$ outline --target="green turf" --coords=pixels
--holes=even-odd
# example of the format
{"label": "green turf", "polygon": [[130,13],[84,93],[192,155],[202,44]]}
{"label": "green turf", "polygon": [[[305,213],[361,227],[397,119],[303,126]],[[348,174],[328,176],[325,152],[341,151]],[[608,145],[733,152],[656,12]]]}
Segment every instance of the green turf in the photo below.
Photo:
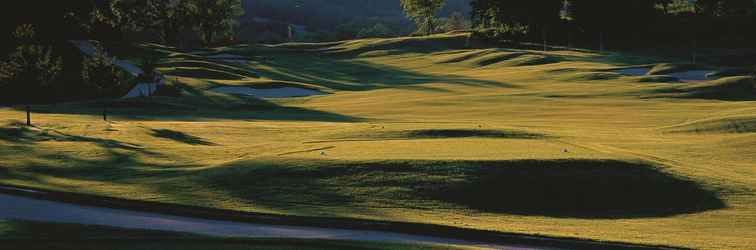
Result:
{"label": "green turf", "polygon": [[[756,135],[752,128],[756,96],[752,77],[738,76],[712,81],[679,83],[660,77],[632,77],[615,74],[614,69],[676,62],[625,54],[567,50],[542,51],[480,47],[465,34],[447,34],[428,37],[354,40],[322,44],[294,44],[221,47],[196,53],[152,44],[142,46],[180,69],[162,68],[182,91],[181,97],[162,97],[114,101],[111,124],[100,121],[98,102],[72,103],[34,107],[35,128],[22,128],[23,111],[16,108],[0,108],[0,183],[111,196],[122,198],[276,214],[400,221],[529,234],[710,249],[744,249],[756,244],[756,167]],[[207,91],[215,86],[301,86],[325,91],[329,95],[281,100],[261,100]],[[237,54],[253,58],[247,66],[207,60],[204,55]],[[240,69],[253,72],[260,77],[237,76]]]}

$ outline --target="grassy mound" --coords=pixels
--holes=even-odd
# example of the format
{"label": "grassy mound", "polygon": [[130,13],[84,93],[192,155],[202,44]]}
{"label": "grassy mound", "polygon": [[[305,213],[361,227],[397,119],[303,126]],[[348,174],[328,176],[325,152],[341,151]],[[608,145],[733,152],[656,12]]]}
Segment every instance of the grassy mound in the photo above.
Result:
{"label": "grassy mound", "polygon": [[396,50],[378,50],[376,51],[371,51],[362,53],[357,56],[360,57],[373,57],[388,56],[393,55],[400,54],[403,52]]}
{"label": "grassy mound", "polygon": [[248,78],[251,76],[238,74],[226,71],[221,70],[217,70],[201,67],[176,67],[172,68],[164,68],[160,71],[167,75],[182,77],[203,79],[224,80],[243,80]]}
{"label": "grassy mound", "polygon": [[298,82],[290,81],[283,81],[263,79],[254,79],[256,80],[241,81],[224,84],[224,86],[244,86],[253,87],[257,89],[264,89],[281,88],[288,87],[297,88],[301,88],[319,91],[322,91],[322,88],[316,85]]}
{"label": "grassy mound", "polygon": [[375,51],[399,51],[405,53],[427,53],[452,49],[465,49],[468,41],[468,34],[441,34],[430,36],[418,37],[382,38],[354,40],[341,43],[321,44],[319,50],[325,52],[347,55],[358,55],[366,52]]}
{"label": "grassy mound", "polygon": [[738,77],[729,77],[709,82],[698,84],[690,84],[681,86],[667,87],[650,91],[652,97],[694,98],[723,100],[736,101],[741,101],[756,100],[756,78],[749,76],[742,76]]}
{"label": "grassy mound", "polygon": [[195,69],[198,68],[207,69],[220,72],[226,72],[247,77],[251,78],[258,77],[257,75],[250,71],[250,70],[238,67],[226,65],[224,64],[211,62],[198,60],[172,60],[167,62],[161,63],[157,66],[163,68],[191,68]]}
{"label": "grassy mound", "polygon": [[383,140],[405,140],[428,139],[442,139],[465,138],[480,138],[503,139],[540,139],[549,137],[543,134],[533,133],[525,131],[496,129],[420,129],[416,130],[387,131],[360,133],[346,133],[336,136],[335,141],[360,141]]}
{"label": "grassy mound", "polygon": [[696,65],[690,64],[682,64],[662,63],[664,64],[659,64],[653,67],[647,74],[650,75],[662,75],[674,73],[687,71],[694,70],[698,68]]}
{"label": "grassy mound", "polygon": [[608,160],[519,160],[515,161],[393,161],[377,162],[348,162],[326,161],[261,163],[257,162],[237,162],[228,166],[205,171],[196,177],[207,185],[231,192],[240,199],[270,207],[294,204],[325,206],[353,207],[394,206],[423,209],[460,207],[486,212],[558,217],[599,218],[622,218],[666,216],[722,208],[724,204],[715,193],[705,190],[694,182],[665,173],[654,167],[643,164]]}
{"label": "grassy mound", "polygon": [[573,72],[575,73],[570,73],[562,79],[569,81],[600,81],[617,79],[623,76],[617,73],[611,72]]}
{"label": "grassy mound", "polygon": [[483,50],[475,50],[453,51],[456,53],[445,53],[443,52],[435,54],[437,55],[445,57],[437,62],[440,63],[455,63],[462,62],[490,54],[496,52],[496,50],[490,49]]}
{"label": "grassy mound", "polygon": [[562,62],[559,58],[551,56],[539,55],[523,55],[507,61],[501,64],[515,67],[520,66],[534,66],[539,65],[552,64]]}
{"label": "grassy mound", "polygon": [[504,62],[518,58],[527,54],[523,52],[498,52],[482,56],[474,60],[472,64],[476,66],[486,66]]}
{"label": "grassy mound", "polygon": [[679,132],[700,133],[756,133],[756,116],[739,116],[735,117],[717,118],[691,122],[662,129],[666,132],[681,133]]}
{"label": "grassy mound", "polygon": [[654,75],[650,76],[643,76],[639,78],[638,79],[639,82],[658,83],[670,83],[679,82],[679,79],[676,78],[671,76],[657,75]]}

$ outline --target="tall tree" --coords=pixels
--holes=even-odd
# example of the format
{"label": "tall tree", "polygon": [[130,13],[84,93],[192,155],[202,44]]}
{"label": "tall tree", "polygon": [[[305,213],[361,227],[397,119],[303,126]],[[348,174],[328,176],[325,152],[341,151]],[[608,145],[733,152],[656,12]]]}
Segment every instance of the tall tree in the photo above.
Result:
{"label": "tall tree", "polygon": [[195,0],[196,10],[195,17],[197,24],[197,28],[203,41],[206,45],[212,43],[217,36],[227,35],[231,33],[233,29],[233,26],[237,24],[236,19],[245,13],[241,0]]}
{"label": "tall tree", "polygon": [[573,46],[573,29],[572,25],[575,19],[570,0],[564,0],[562,8],[560,12],[560,19],[567,23],[567,33],[567,47],[570,48]]}
{"label": "tall tree", "polygon": [[144,28],[142,19],[144,16],[143,10],[144,2],[137,0],[110,0],[106,8],[96,10],[93,14],[96,20],[109,26],[109,27],[118,31],[121,39],[128,37],[128,33],[134,31],[139,31]]}
{"label": "tall tree", "polygon": [[194,1],[188,0],[142,0],[145,1],[142,21],[144,26],[159,33],[163,41],[169,44],[177,46],[181,45],[181,33],[194,26],[195,22],[194,16],[197,11],[197,7]]}
{"label": "tall tree", "polygon": [[61,58],[53,56],[52,47],[38,44],[35,37],[35,31],[32,25],[23,25],[18,27],[14,35],[21,45],[17,47],[15,52],[10,55],[8,61],[0,62],[0,85],[10,91],[14,91],[13,95],[18,97],[25,104],[27,125],[31,127],[31,104],[37,102],[40,94],[44,92],[46,87],[50,84],[57,78],[63,67]]}
{"label": "tall tree", "polygon": [[467,28],[468,27],[467,20],[465,20],[465,16],[461,13],[459,12],[455,12],[450,15],[445,24],[444,29],[446,31],[462,30]]}
{"label": "tall tree", "polygon": [[419,28],[421,27],[425,29],[425,34],[429,35],[433,33],[435,29],[434,25],[436,13],[444,6],[445,0],[401,0],[401,5],[404,10],[405,14],[411,19],[416,22]]}
{"label": "tall tree", "polygon": [[84,69],[82,72],[82,78],[92,86],[97,89],[103,101],[103,110],[102,112],[103,120],[107,121],[108,119],[107,115],[108,101],[106,100],[109,96],[109,92],[116,89],[123,84],[127,78],[126,74],[114,64],[115,59],[108,56],[100,44],[95,44],[95,54],[84,61]]}

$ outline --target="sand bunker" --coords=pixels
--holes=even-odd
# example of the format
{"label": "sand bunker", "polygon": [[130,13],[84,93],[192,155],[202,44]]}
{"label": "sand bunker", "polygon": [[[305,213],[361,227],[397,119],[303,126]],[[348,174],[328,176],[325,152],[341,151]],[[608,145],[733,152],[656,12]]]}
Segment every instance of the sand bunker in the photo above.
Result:
{"label": "sand bunker", "polygon": [[211,91],[220,93],[252,96],[258,98],[278,98],[301,97],[321,95],[324,95],[325,93],[316,90],[301,88],[291,87],[271,88],[261,89],[250,87],[225,86],[211,89]]}
{"label": "sand bunker", "polygon": [[121,98],[128,98],[145,97],[152,96],[157,90],[157,84],[153,83],[139,83],[124,96]]}

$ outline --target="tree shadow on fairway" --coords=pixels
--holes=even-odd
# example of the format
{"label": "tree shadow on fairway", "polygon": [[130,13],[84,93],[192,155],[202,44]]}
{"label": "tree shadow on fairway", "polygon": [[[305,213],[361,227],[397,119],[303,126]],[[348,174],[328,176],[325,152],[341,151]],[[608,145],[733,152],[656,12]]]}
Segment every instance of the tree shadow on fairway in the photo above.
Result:
{"label": "tree shadow on fairway", "polygon": [[183,132],[167,129],[152,129],[151,134],[155,137],[167,139],[186,144],[193,145],[214,146],[219,145],[214,143],[206,140],[202,138],[190,135]]}
{"label": "tree shadow on fairway", "polygon": [[[222,119],[237,120],[303,121],[350,122],[362,121],[362,118],[330,112],[293,106],[286,106],[266,100],[257,99],[250,97],[230,95],[210,95],[200,90],[192,90],[191,96],[177,97],[157,97],[120,99],[109,101],[109,117],[113,120],[146,120],[197,121]],[[102,111],[102,104],[95,102],[81,102],[42,106],[35,106],[35,113],[52,114],[70,114],[100,116]],[[21,111],[21,107],[16,109]]]}
{"label": "tree shadow on fairway", "polygon": [[74,142],[80,142],[93,143],[104,148],[131,150],[140,151],[144,149],[139,145],[114,140],[99,138],[66,134],[66,133],[53,129],[34,127],[29,127],[19,122],[12,122],[6,126],[0,127],[0,140],[13,143],[26,144],[33,144],[45,141]]}
{"label": "tree shadow on fairway", "polygon": [[609,160],[519,160],[515,161],[401,161],[367,162],[316,161],[300,162],[239,162],[227,167],[208,170],[196,175],[197,181],[258,205],[284,210],[293,205],[306,205],[358,209],[389,208],[430,209],[470,209],[491,213],[570,218],[649,218],[701,212],[727,207],[716,192],[710,191],[695,182],[666,173],[655,167],[646,164]]}

